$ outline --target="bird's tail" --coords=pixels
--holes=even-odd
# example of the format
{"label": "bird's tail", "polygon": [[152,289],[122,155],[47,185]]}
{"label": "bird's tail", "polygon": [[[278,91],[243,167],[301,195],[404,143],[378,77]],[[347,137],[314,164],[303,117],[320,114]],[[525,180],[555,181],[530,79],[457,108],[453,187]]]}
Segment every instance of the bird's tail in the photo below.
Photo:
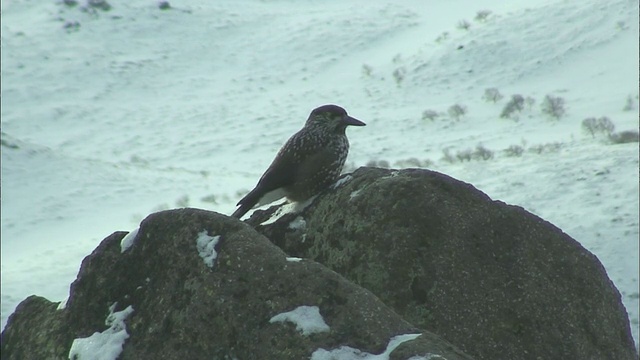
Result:
{"label": "bird's tail", "polygon": [[244,216],[247,212],[248,211],[252,209],[250,207],[241,205],[240,207],[235,210],[231,216],[237,219],[239,219]]}
{"label": "bird's tail", "polygon": [[260,199],[261,192],[256,188],[250,192],[237,203],[239,206],[233,213],[231,216],[235,218],[239,219],[243,216],[257,204]]}
{"label": "bird's tail", "polygon": [[242,205],[236,209],[231,216],[235,218],[239,219],[251,209],[251,207],[252,206]]}

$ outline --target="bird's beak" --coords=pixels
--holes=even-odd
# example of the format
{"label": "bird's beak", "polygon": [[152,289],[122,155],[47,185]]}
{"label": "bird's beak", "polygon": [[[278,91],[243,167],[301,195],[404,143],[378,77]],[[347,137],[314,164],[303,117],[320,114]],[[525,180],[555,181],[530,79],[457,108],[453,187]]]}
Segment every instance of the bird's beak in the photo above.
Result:
{"label": "bird's beak", "polygon": [[367,125],[363,122],[359,120],[349,116],[345,116],[343,119],[343,123],[347,125],[360,126],[364,126]]}

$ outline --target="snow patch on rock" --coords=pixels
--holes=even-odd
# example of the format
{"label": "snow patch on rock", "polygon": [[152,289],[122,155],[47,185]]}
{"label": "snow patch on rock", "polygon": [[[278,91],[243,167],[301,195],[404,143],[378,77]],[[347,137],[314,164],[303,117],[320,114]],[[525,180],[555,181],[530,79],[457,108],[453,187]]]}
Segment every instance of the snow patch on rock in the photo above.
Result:
{"label": "snow patch on rock", "polygon": [[394,350],[401,344],[419,337],[422,334],[406,334],[400,335],[391,338],[385,351],[378,355],[371,354],[348,346],[343,346],[337,349],[331,350],[319,349],[314,352],[311,357],[311,360],[389,360],[390,353]]}
{"label": "snow patch on rock", "polygon": [[293,310],[273,316],[269,321],[270,323],[281,322],[291,322],[295,324],[297,330],[302,332],[303,335],[307,336],[314,333],[327,332],[331,330],[322,317],[317,306],[300,306]]}
{"label": "snow patch on rock", "polygon": [[121,253],[123,253],[131,247],[135,241],[137,237],[139,231],[139,227],[134,230],[130,232],[122,239],[120,244],[121,246]]}
{"label": "snow patch on rock", "polygon": [[75,338],[69,352],[69,359],[76,360],[83,360],[87,359],[96,360],[116,360],[122,351],[125,342],[129,335],[126,330],[125,320],[135,311],[131,305],[119,312],[114,312],[117,303],[113,303],[109,308],[109,314],[104,322],[109,328],[100,333],[96,332],[92,335],[86,338]]}
{"label": "snow patch on rock", "polygon": [[218,244],[220,237],[219,235],[215,236],[209,236],[206,230],[201,231],[196,239],[196,243],[198,252],[200,257],[202,258],[204,262],[209,268],[213,268],[214,262],[217,257],[217,252],[214,247]]}
{"label": "snow patch on rock", "polygon": [[301,216],[298,216],[297,218],[292,221],[289,225],[289,228],[295,230],[300,230],[305,228],[306,227],[306,223],[305,219]]}

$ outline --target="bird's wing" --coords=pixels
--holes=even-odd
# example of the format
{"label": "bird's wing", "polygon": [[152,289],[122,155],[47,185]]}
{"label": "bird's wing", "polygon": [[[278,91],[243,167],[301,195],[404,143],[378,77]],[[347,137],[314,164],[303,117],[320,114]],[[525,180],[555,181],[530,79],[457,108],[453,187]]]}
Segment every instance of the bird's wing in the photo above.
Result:
{"label": "bird's wing", "polygon": [[324,148],[327,144],[321,139],[311,139],[300,132],[298,132],[289,139],[281,149],[272,163],[262,176],[256,188],[261,188],[265,193],[280,188],[292,185],[299,170],[301,165],[307,160],[312,157]]}
{"label": "bird's wing", "polygon": [[[311,178],[313,183],[323,183],[331,180],[324,180],[332,178],[330,171],[334,169],[338,172],[342,170],[342,166],[335,164],[338,160],[339,156],[337,156],[335,149],[328,147],[323,147],[325,148],[318,149],[303,162],[298,166],[295,174],[296,180],[293,185],[292,191],[297,193],[313,184],[309,184],[308,180]],[[324,185],[318,185],[323,188],[326,184]]]}
{"label": "bird's wing", "polygon": [[293,184],[301,163],[320,150],[327,145],[322,139],[311,139],[300,130],[290,138],[281,149],[269,167],[261,177],[256,187],[238,202],[239,207],[232,216],[239,218],[256,205],[264,195],[278,189],[284,188]]}

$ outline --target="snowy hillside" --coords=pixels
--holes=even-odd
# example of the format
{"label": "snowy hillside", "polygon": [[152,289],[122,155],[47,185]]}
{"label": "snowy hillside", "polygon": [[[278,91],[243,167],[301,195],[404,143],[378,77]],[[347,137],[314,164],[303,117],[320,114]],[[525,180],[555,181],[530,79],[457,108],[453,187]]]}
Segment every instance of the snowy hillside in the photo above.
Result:
{"label": "snowy hillside", "polygon": [[[31,293],[63,301],[84,257],[113,230],[133,230],[148,213],[162,209],[193,206],[230,214],[237,199],[253,187],[283,142],[303,125],[310,109],[329,102],[344,106],[351,115],[367,123],[367,127],[349,129],[351,169],[372,162],[393,167],[428,167],[472,184],[493,198],[523,207],[558,226],[598,256],[621,293],[638,344],[638,205],[638,142],[611,144],[604,135],[584,132],[583,119],[607,117],[617,131],[638,130],[638,1],[632,0],[597,1],[525,0],[391,1],[204,1],[172,2],[170,9],[162,10],[155,1],[127,2],[112,0],[110,11],[87,7],[84,0],[73,6],[57,1],[9,0],[2,2],[2,201],[1,234],[2,256],[2,327],[17,304]],[[545,95],[564,99],[566,112],[556,119],[541,111]],[[507,118],[499,117],[512,95],[525,99],[523,109]],[[487,88],[495,88],[505,97],[495,103],[482,99]],[[454,103],[467,111],[456,120],[449,110]]]}

